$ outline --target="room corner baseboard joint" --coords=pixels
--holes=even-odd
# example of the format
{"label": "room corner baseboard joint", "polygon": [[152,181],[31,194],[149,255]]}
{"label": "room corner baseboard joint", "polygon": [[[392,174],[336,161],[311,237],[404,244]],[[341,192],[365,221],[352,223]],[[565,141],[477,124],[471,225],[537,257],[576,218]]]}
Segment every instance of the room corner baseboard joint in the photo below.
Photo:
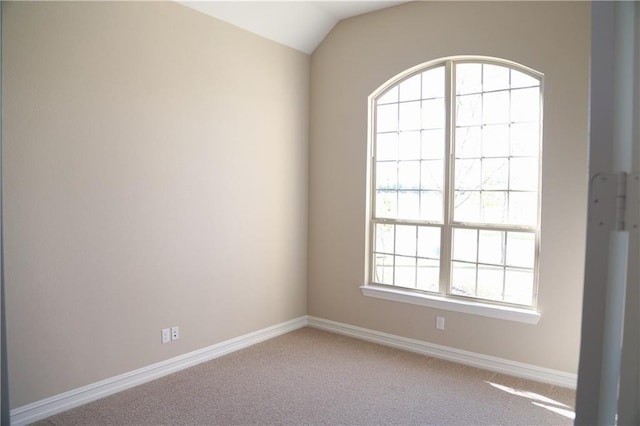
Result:
{"label": "room corner baseboard joint", "polygon": [[25,425],[170,374],[182,370],[307,326],[367,341],[496,372],[564,387],[575,389],[578,375],[470,352],[342,323],[312,316],[302,316],[297,318],[213,345],[82,387],[75,389],[11,410],[11,424],[15,426]]}
{"label": "room corner baseboard joint", "polygon": [[179,371],[222,356],[287,333],[306,326],[308,321],[305,315],[292,320],[281,323],[197,350],[135,370],[75,389],[38,401],[11,410],[11,425],[16,426],[26,425],[76,407]]}

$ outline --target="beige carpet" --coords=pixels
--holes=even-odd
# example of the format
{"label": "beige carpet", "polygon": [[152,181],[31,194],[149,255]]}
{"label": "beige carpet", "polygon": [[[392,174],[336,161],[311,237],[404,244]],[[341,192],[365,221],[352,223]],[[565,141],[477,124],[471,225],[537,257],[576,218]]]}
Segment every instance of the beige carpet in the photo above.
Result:
{"label": "beige carpet", "polygon": [[150,425],[345,424],[371,425],[377,424],[488,425],[570,425],[575,396],[572,390],[510,377],[309,328],[304,328],[234,353],[51,417],[38,423],[44,425]]}

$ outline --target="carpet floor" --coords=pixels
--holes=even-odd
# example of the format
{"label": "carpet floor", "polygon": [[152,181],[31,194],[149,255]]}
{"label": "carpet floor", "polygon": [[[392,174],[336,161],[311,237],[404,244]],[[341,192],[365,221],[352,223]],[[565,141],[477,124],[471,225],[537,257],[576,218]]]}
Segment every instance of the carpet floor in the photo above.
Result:
{"label": "carpet floor", "polygon": [[420,355],[310,328],[304,328],[287,334],[42,420],[37,425],[241,425],[258,424],[335,425],[340,424],[375,425],[379,424],[420,425],[571,425],[576,394],[573,390],[512,377]]}

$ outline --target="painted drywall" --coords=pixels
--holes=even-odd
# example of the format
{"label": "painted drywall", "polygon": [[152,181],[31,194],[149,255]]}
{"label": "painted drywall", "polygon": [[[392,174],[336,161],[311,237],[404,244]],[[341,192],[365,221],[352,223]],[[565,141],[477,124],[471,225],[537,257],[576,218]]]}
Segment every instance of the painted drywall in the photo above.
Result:
{"label": "painted drywall", "polygon": [[[173,2],[13,2],[3,4],[3,104],[5,261],[11,404],[13,408],[306,314],[307,175],[309,56],[252,34]],[[160,344],[161,328],[180,326],[180,339],[168,344]]]}
{"label": "painted drywall", "polygon": [[[7,357],[6,334],[5,295],[4,297],[4,263],[0,258],[0,424],[10,424],[10,412],[8,386],[8,372]],[[0,221],[2,221],[2,214],[3,210],[2,205],[2,174],[1,170],[2,152],[1,145],[2,147],[2,120],[0,115]],[[0,4],[0,80],[2,73],[1,43],[2,39],[2,8]],[[3,233],[2,226],[0,223],[0,256],[4,257],[3,252]],[[1,107],[2,90],[0,84],[0,109]]]}
{"label": "painted drywall", "polygon": [[[308,284],[308,314],[315,316],[479,353],[573,373],[577,372],[579,347],[585,240],[587,186],[587,112],[590,35],[590,5],[586,3],[469,2],[416,2],[345,20],[339,23],[313,54],[311,62],[310,179]],[[544,135],[541,251],[538,307],[543,317],[536,326],[451,312],[365,297],[358,288],[365,282],[366,169],[367,153],[367,96],[391,77],[415,65],[442,57],[466,54],[499,57],[520,63],[544,73]],[[446,317],[446,330],[437,332],[435,326],[435,315]]]}

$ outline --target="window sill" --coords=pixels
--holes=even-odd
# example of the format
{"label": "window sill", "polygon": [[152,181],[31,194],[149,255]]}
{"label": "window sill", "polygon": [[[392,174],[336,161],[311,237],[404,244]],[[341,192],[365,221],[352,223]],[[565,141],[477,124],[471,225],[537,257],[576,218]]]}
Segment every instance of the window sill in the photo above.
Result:
{"label": "window sill", "polygon": [[432,295],[420,294],[400,289],[369,285],[365,285],[360,287],[363,294],[365,296],[440,309],[493,318],[530,324],[537,324],[541,316],[539,312],[531,310],[505,306],[492,305],[479,302],[461,300]]}

